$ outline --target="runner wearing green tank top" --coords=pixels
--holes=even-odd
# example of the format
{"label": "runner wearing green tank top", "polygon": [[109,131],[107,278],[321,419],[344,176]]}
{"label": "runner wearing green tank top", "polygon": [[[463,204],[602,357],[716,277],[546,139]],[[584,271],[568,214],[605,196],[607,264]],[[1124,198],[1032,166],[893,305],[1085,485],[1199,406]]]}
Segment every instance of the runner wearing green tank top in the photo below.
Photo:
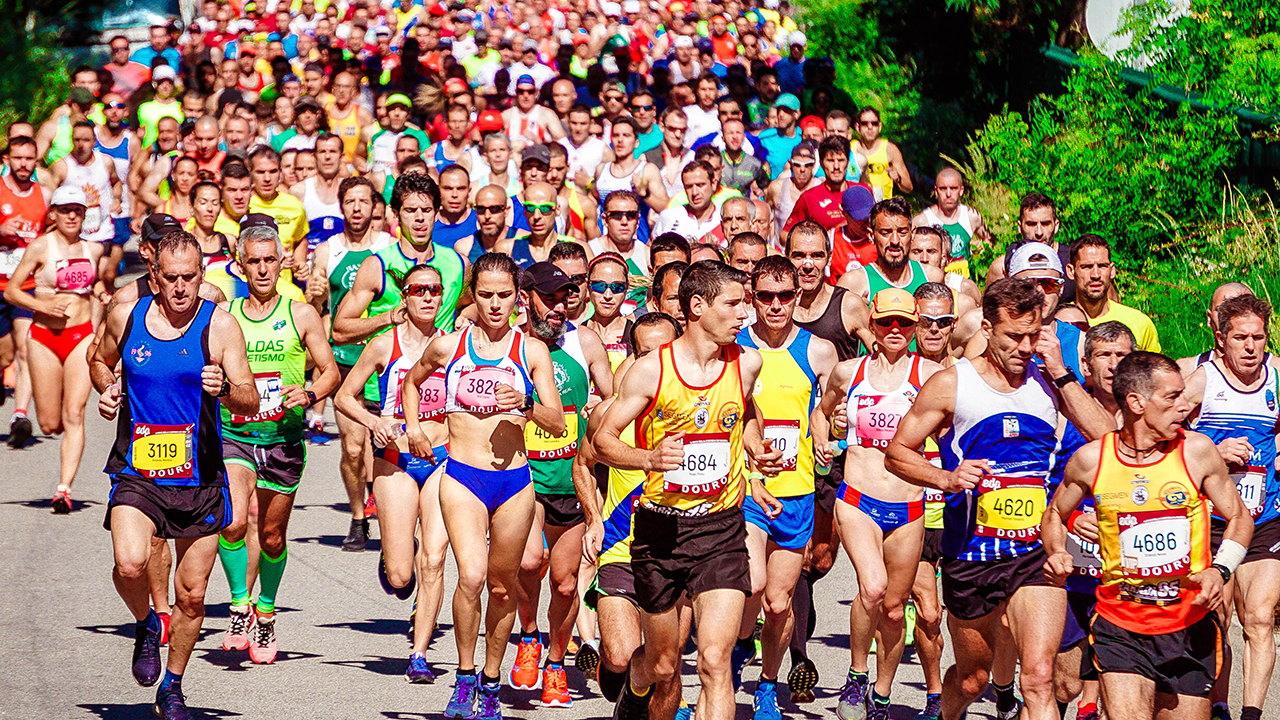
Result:
{"label": "runner wearing green tank top", "polygon": [[[466,262],[456,251],[435,244],[432,239],[433,227],[441,201],[438,184],[425,174],[410,171],[398,179],[392,195],[391,207],[398,217],[399,237],[397,241],[365,258],[360,265],[350,289],[334,308],[332,334],[335,343],[359,343],[384,332],[393,325],[405,322],[407,317],[399,289],[390,276],[401,276],[414,265],[425,264],[435,267],[440,273],[443,293],[435,326],[447,332],[453,330],[457,305],[462,293]],[[363,551],[368,537],[368,523],[364,513],[364,501],[368,477],[367,458],[370,451],[367,430],[351,421],[345,430],[340,426],[343,448],[341,469],[352,512],[352,523],[342,549],[349,551]]]}
{"label": "runner wearing green tank top", "polygon": [[[233,519],[221,534],[218,552],[232,595],[230,622],[222,645],[225,650],[247,650],[253,663],[271,664],[276,658],[275,601],[287,559],[286,533],[289,518],[306,459],[303,437],[305,409],[336,390],[340,378],[318,313],[309,305],[282,297],[277,289],[284,253],[276,228],[263,224],[246,227],[240,235],[237,261],[249,287],[249,297],[232,299],[222,306],[236,319],[244,335],[248,360],[259,396],[258,413],[241,417],[222,407],[223,453],[231,495]],[[246,544],[247,517],[251,493],[256,486],[259,511],[258,534]],[[315,365],[314,381],[309,390],[304,387],[308,354]],[[262,580],[256,608],[250,608],[250,593],[256,579]],[[249,545],[255,545],[252,565]]]}
{"label": "runner wearing green tank top", "polygon": [[[592,330],[568,322],[569,300],[576,287],[572,278],[552,262],[531,263],[522,276],[521,289],[528,317],[523,329],[531,341],[536,338],[548,346],[565,419],[565,432],[554,436],[531,423],[525,427],[525,443],[537,503],[518,578],[524,591],[519,596],[520,644],[509,684],[515,689],[543,688],[542,704],[552,707],[571,704],[563,662],[574,628],[578,609],[577,576],[581,562],[584,515],[575,492],[572,468],[587,425],[585,409],[593,398],[612,396],[612,373],[603,344]],[[539,635],[538,616],[544,546],[550,553],[549,643],[546,666],[539,672],[543,648]]]}
{"label": "runner wearing green tank top", "polygon": [[897,196],[875,203],[869,217],[872,239],[876,246],[877,258],[873,263],[852,269],[840,277],[838,284],[861,296],[868,305],[877,292],[891,287],[903,289],[912,293],[926,282],[944,282],[944,274],[941,269],[909,260],[912,210],[905,198]]}

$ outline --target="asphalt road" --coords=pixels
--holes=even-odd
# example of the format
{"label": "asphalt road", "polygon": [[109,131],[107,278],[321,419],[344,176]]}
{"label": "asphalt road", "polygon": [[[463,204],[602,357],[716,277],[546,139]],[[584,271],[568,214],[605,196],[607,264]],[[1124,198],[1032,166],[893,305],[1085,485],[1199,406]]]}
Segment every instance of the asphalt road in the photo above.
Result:
{"label": "asphalt road", "polygon": [[[427,654],[441,679],[429,686],[406,684],[403,674],[409,649],[405,636],[410,605],[383,594],[376,579],[377,540],[363,554],[340,551],[349,520],[338,472],[338,443],[324,447],[312,446],[289,533],[290,559],[278,600],[279,660],[271,666],[253,666],[245,652],[227,653],[219,647],[227,622],[229,594],[220,567],[215,566],[208,594],[208,618],[184,680],[188,701],[198,718],[315,719],[320,718],[440,718],[451,690],[454,652],[448,599],[441,615],[442,632]],[[57,481],[59,441],[45,438],[18,452],[0,445],[0,569],[0,661],[6,669],[0,676],[0,718],[150,718],[154,689],[139,688],[131,679],[132,620],[111,585],[111,540],[102,527],[108,484],[101,471],[114,428],[95,414],[96,396],[89,408],[87,448],[74,490],[75,512],[66,516],[51,515],[48,503]],[[817,703],[797,707],[783,699],[783,715],[794,718],[833,717],[838,688],[848,667],[848,605],[857,588],[849,559],[841,557],[833,573],[817,585],[818,625],[810,652],[822,675]],[[502,691],[508,717],[604,718],[613,710],[575,669],[568,670],[574,706],[556,710],[537,708],[535,692]],[[912,719],[924,702],[922,672],[909,650],[894,687],[894,720]],[[751,694],[759,666],[748,667],[744,691],[738,694],[737,719],[751,718]],[[684,667],[685,698],[692,703],[698,694],[692,655]],[[987,699],[971,708],[970,717],[991,717],[994,705]],[[1239,662],[1234,675],[1233,707],[1239,713]],[[455,575],[452,559],[446,572],[450,594]],[[1242,647],[1238,624],[1232,631],[1236,648]],[[12,408],[11,399],[1,413],[5,420]],[[507,652],[507,670],[516,653]],[[952,663],[949,647],[943,668]],[[1274,686],[1270,706],[1277,707]]]}

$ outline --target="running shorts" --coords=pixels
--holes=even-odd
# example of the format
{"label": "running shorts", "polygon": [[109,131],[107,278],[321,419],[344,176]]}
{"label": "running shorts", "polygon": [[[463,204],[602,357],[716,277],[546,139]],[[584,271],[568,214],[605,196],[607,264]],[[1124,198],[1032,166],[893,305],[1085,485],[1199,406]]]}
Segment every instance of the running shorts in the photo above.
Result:
{"label": "running shorts", "polygon": [[598,593],[604,596],[621,598],[638,606],[635,578],[633,570],[630,564],[621,562],[612,562],[599,567],[596,582]]}
{"label": "running shorts", "polygon": [[157,537],[168,539],[199,538],[217,534],[229,524],[233,516],[229,491],[226,486],[202,486],[190,487],[160,486],[149,480],[130,475],[119,475],[114,478],[108,501],[104,529],[111,530],[111,510],[118,506],[127,506],[139,510],[155,525]]}
{"label": "running shorts", "polygon": [[565,528],[573,527],[584,522],[585,518],[580,502],[575,494],[543,494],[539,493],[535,495],[537,501],[544,509],[545,518],[544,524],[552,527]]}
{"label": "running shorts", "polygon": [[941,560],[942,556],[941,548],[942,544],[943,528],[932,529],[926,528],[924,532],[924,539],[920,561],[935,565]]}
{"label": "running shorts", "polygon": [[1089,639],[1098,673],[1135,674],[1154,681],[1156,692],[1207,698],[1221,670],[1224,657],[1224,635],[1217,612],[1209,612],[1201,620],[1182,630],[1164,634],[1136,633],[1118,626],[1100,616],[1094,616]]}
{"label": "running shorts", "polygon": [[692,597],[710,590],[731,589],[750,595],[750,581],[745,524],[741,508],[732,508],[703,516],[691,517],[666,513],[638,504],[633,513],[632,565],[638,604],[643,611],[654,614],[671,610],[685,593]]}
{"label": "running shorts", "polygon": [[1067,596],[1068,603],[1063,635],[1058,652],[1063,653],[1079,645],[1082,651],[1079,678],[1087,681],[1097,680],[1097,671],[1093,663],[1093,655],[1089,643],[1087,642],[1090,624],[1095,613],[1096,601],[1096,594],[1068,591]]}
{"label": "running shorts", "polygon": [[401,469],[413,479],[421,489],[439,465],[447,459],[447,449],[444,445],[432,448],[433,456],[426,458],[419,458],[408,452],[401,452],[394,443],[383,447],[373,447],[373,453],[374,457],[385,461]]}
{"label": "running shorts", "polygon": [[992,612],[1002,603],[1010,599],[1017,590],[1023,587],[1050,586],[1044,572],[1046,556],[1042,546],[1022,556],[986,562],[968,561],[945,557],[940,561],[943,603],[950,613],[963,620],[976,620]]}
{"label": "running shorts", "polygon": [[743,513],[746,521],[762,529],[779,548],[791,550],[804,549],[813,535],[815,511],[815,503],[813,494],[786,498],[776,498],[783,504],[783,510],[777,518],[770,520],[755,500],[749,497],[744,500]]}
{"label": "running shorts", "polygon": [[842,483],[837,495],[839,500],[856,508],[871,518],[881,529],[885,535],[924,516],[924,499],[912,502],[888,502],[879,500]]}
{"label": "running shorts", "polygon": [[223,442],[224,463],[244,466],[256,474],[256,487],[284,494],[292,494],[297,490],[306,462],[306,452],[305,443],[301,441],[259,445],[247,443],[224,435]]}
{"label": "running shorts", "polygon": [[[1255,525],[1253,535],[1246,552],[1244,563],[1262,560],[1275,559],[1280,559],[1280,516],[1259,524]],[[1226,523],[1217,519],[1211,519],[1211,550],[1216,553],[1222,541],[1226,527]]]}

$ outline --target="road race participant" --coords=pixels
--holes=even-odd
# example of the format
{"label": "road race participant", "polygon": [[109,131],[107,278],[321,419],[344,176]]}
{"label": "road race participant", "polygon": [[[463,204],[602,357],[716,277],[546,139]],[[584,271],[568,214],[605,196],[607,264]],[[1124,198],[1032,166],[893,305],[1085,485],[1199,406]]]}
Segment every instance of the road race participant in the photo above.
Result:
{"label": "road race participant", "polygon": [[314,253],[318,245],[343,232],[343,220],[339,192],[340,186],[346,175],[343,158],[342,139],[338,135],[323,133],[317,138],[314,152],[317,168],[317,174],[289,188],[289,193],[301,201],[308,228],[306,236],[309,252]]}
{"label": "road race participant", "polygon": [[967,279],[974,276],[968,262],[975,251],[980,250],[993,240],[993,236],[987,228],[981,214],[973,208],[960,202],[966,191],[963,177],[957,169],[947,167],[937,173],[933,193],[937,201],[912,219],[913,227],[935,227],[946,232],[950,240],[949,246],[943,249],[945,256],[942,261],[946,271],[955,273]]}
{"label": "road race participant", "polygon": [[857,114],[858,139],[853,149],[854,159],[860,172],[860,181],[871,185],[877,201],[885,200],[895,195],[895,184],[902,195],[909,195],[913,189],[913,183],[900,150],[895,144],[881,137],[882,124],[879,111],[871,107],[864,107]]}
{"label": "road race participant", "polygon": [[[482,256],[473,267],[469,285],[472,297],[481,310],[476,324],[432,341],[401,382],[403,404],[413,407],[420,402],[418,387],[440,367],[445,371],[449,454],[440,483],[441,509],[460,575],[453,601],[454,635],[460,657],[454,692],[445,710],[445,717],[497,719],[502,716],[498,695],[502,660],[516,617],[520,562],[535,512],[535,500],[524,437],[526,424],[532,421],[554,438],[567,430],[547,346],[527,340],[523,332],[509,323],[517,301],[518,268],[508,256],[493,253]],[[433,454],[432,444],[415,415],[405,416],[411,453],[420,458]],[[486,653],[481,676],[475,674],[474,655],[481,617],[480,594],[487,585],[488,601],[485,630]]]}
{"label": "road race participant", "polygon": [[658,269],[651,263],[648,245],[637,238],[637,229],[640,223],[640,200],[634,191],[618,190],[610,193],[601,206],[605,232],[601,237],[588,242],[589,253],[594,257],[608,252],[616,253],[626,261],[632,288],[632,294],[624,305],[624,313],[634,309],[636,291],[647,288],[651,273]]}
{"label": "road race participant", "polygon": [[[439,270],[428,264],[412,266],[404,276],[393,279],[401,289],[407,320],[367,342],[355,367],[350,369],[335,399],[335,409],[362,425],[373,436],[373,494],[377,500],[382,551],[378,573],[384,589],[403,600],[416,590],[418,611],[414,613],[412,649],[405,677],[412,683],[431,683],[436,677],[423,657],[434,631],[444,592],[444,564],[448,541],[439,501],[439,471],[445,458],[444,373],[438,369],[419,387],[418,419],[432,447],[432,455],[421,459],[411,454],[405,434],[401,383],[409,368],[419,360],[428,343],[443,333],[434,325],[444,291]],[[365,400],[366,382],[376,377],[381,397],[376,413],[368,409]],[[414,538],[420,529],[421,544]]]}
{"label": "road race participant", "polygon": [[839,285],[862,297],[867,302],[883,289],[893,287],[912,293],[925,282],[944,282],[945,276],[942,269],[909,259],[909,250],[911,239],[911,209],[905,198],[895,197],[875,203],[871,210],[869,224],[873,241],[876,245],[877,257],[873,263],[848,271],[839,280]]}
{"label": "road race participant", "polygon": [[[200,245],[186,232],[166,234],[158,246],[154,272],[158,293],[116,307],[106,319],[92,366],[93,386],[100,392],[99,413],[109,421],[119,416],[117,435],[105,469],[113,485],[104,526],[111,531],[114,556],[113,583],[136,621],[132,672],[135,680],[145,687],[160,683],[154,710],[164,720],[190,719],[182,691],[182,677],[202,626],[208,577],[216,560],[218,532],[230,521],[230,501],[220,449],[219,405],[236,414],[255,414],[259,408],[259,397],[244,349],[243,336],[234,317],[196,295],[202,280]],[[175,571],[176,600],[171,621],[167,667],[162,680],[159,644],[162,628],[160,619],[149,607],[148,567],[154,537],[175,539],[178,561]],[[122,375],[117,380],[116,365],[122,363]]]}
{"label": "road race participant", "polygon": [[[1054,334],[1040,332],[1045,297],[1031,280],[1013,279],[991,286],[984,297],[983,330],[991,339],[983,356],[962,360],[932,377],[901,421],[886,454],[886,469],[913,483],[948,492],[943,536],[942,589],[957,664],[944,677],[942,717],[956,719],[985,689],[999,645],[1012,642],[1022,666],[1021,683],[1026,705],[1024,717],[1038,720],[1056,717],[1052,691],[1052,669],[1066,611],[1065,591],[1045,585],[1038,521],[1047,498],[1045,484],[1052,462],[1059,412],[1075,423],[1085,437],[1101,437],[1114,423],[1065,368]],[[935,468],[919,453],[929,435],[936,437],[942,450],[943,469]],[[1012,710],[1012,692],[997,707],[1002,717]],[[1044,373],[1031,361],[1037,352],[1047,361]]]}
{"label": "road race participant", "polygon": [[[73,510],[70,493],[83,453],[85,442],[84,413],[91,387],[86,349],[94,336],[93,317],[99,310],[94,303],[106,303],[110,298],[96,272],[105,247],[81,238],[86,211],[85,193],[78,186],[66,184],[54,192],[50,200],[53,218],[51,230],[28,244],[3,293],[5,303],[34,313],[27,340],[29,368],[38,422],[43,434],[62,434],[59,481],[52,501],[53,512],[64,514]],[[36,280],[32,293],[21,289],[30,277]]]}
{"label": "road race participant", "polygon": [[[1041,242],[1055,249],[1063,266],[1070,264],[1069,246],[1055,240],[1060,227],[1056,205],[1052,199],[1040,193],[1033,192],[1024,195],[1020,202],[1017,228],[1022,240]],[[1005,254],[1001,254],[993,260],[986,273],[986,287],[990,287],[994,281],[1007,276],[1007,259]],[[1061,299],[1063,303],[1075,302],[1076,288],[1074,281],[1068,278]]]}
{"label": "road race participant", "polygon": [[[236,262],[247,281],[248,294],[230,298],[224,309],[237,320],[245,339],[247,355],[260,400],[257,413],[242,415],[222,409],[223,455],[232,503],[233,519],[220,535],[218,552],[231,594],[230,622],[222,643],[223,650],[247,650],[254,664],[271,664],[277,656],[275,602],[287,561],[286,534],[295,496],[307,460],[303,437],[306,409],[335,390],[340,378],[318,313],[306,303],[284,297],[277,290],[284,254],[275,223],[255,223],[243,228],[238,240]],[[250,530],[259,551],[252,564],[246,537]],[[252,608],[250,596],[257,575],[262,587]],[[314,364],[313,382],[307,390],[305,377],[308,361]]]}
{"label": "road race participant", "polygon": [[[685,335],[635,363],[594,441],[602,459],[608,466],[647,472],[633,516],[632,562],[645,642],[629,663],[629,679],[615,709],[615,718],[672,718],[679,700],[680,608],[691,604],[698,625],[699,673],[703,681],[698,714],[705,720],[725,720],[733,715],[733,681],[729,659],[750,584],[745,525],[742,514],[748,456],[758,470],[778,473],[782,452],[760,438],[759,427],[744,390],[755,385],[761,361],[757,351],[736,345],[735,339],[745,319],[745,274],[713,260],[692,265],[681,280],[679,299],[688,326]],[[769,506],[766,514],[776,518],[783,508],[765,489],[761,476],[751,481],[754,502]],[[638,446],[632,449],[620,440],[621,431],[635,421]]]}
{"label": "road race participant", "polygon": [[[79,189],[84,193],[87,203],[85,218],[79,234],[82,240],[99,244],[103,250],[102,258],[109,258],[116,233],[112,218],[122,214],[124,186],[117,172],[115,160],[95,149],[97,142],[94,123],[86,120],[73,125],[71,135],[71,152],[52,164],[46,177],[47,186],[53,191],[65,185]],[[103,275],[107,262],[100,258],[97,270],[99,275]]]}
{"label": "road race participant", "polygon": [[[1112,390],[1124,416],[1122,428],[1084,446],[1073,455],[1041,529],[1049,556],[1044,569],[1053,581],[1061,584],[1074,567],[1064,526],[1086,496],[1094,496],[1102,571],[1095,617],[1090,630],[1090,642],[1102,682],[1103,702],[1108,716],[1119,718],[1204,718],[1210,716],[1209,694],[1222,667],[1225,633],[1216,611],[1226,597],[1223,587],[1244,559],[1253,531],[1248,512],[1235,493],[1226,467],[1209,437],[1182,429],[1191,410],[1176,363],[1162,355],[1137,351],[1117,365]],[[1211,558],[1209,521],[1205,498],[1228,520],[1220,548]]]}
{"label": "road race participant", "polygon": [[596,333],[604,345],[612,370],[616,372],[629,352],[626,339],[633,321],[621,312],[629,289],[628,269],[625,259],[614,253],[604,253],[591,260],[588,267],[588,290],[594,312],[584,324]]}
{"label": "road race participant", "polygon": [[[572,468],[585,431],[586,418],[593,392],[606,397],[612,396],[612,375],[603,346],[594,332],[572,325],[567,319],[567,302],[574,284],[571,278],[550,262],[539,262],[526,269],[521,280],[521,298],[527,317],[522,333],[547,345],[567,429],[560,435],[550,435],[539,426],[525,428],[525,442],[537,503],[519,574],[521,588],[519,605],[520,637],[516,661],[510,673],[510,685],[516,689],[542,689],[542,704],[550,708],[572,705],[562,661],[572,636],[578,608],[577,584],[584,528],[582,507],[574,492]],[[542,577],[544,549],[549,556],[549,580],[552,591],[548,612],[550,627],[545,669],[538,675],[543,647],[539,637],[537,619]]]}
{"label": "road race participant", "polygon": [[[840,538],[857,572],[859,589],[850,610],[851,665],[836,711],[842,720],[857,718],[887,719],[894,677],[905,646],[904,618],[906,602],[914,582],[924,537],[923,495],[921,489],[885,471],[884,453],[898,424],[925,383],[942,367],[908,351],[919,317],[914,297],[903,289],[887,288],[874,295],[869,311],[876,339],[871,355],[839,365],[822,398],[819,415],[832,416],[843,401],[849,421],[844,473],[835,510]],[[877,676],[873,687],[868,676],[868,658],[873,640],[876,644]]]}
{"label": "road race participant", "polygon": [[301,200],[280,189],[280,155],[270,147],[258,146],[249,154],[248,163],[253,183],[253,191],[248,208],[249,212],[270,215],[277,223],[286,255],[283,266],[282,277],[303,287],[308,275],[307,257],[309,248],[306,239],[308,229],[306,213]]}
{"label": "road race participant", "polygon": [[[815,466],[831,463],[826,443],[829,428],[828,417],[814,411],[838,359],[835,345],[795,325],[793,315],[799,293],[797,273],[789,258],[774,255],[757,262],[751,274],[752,296],[757,322],[739,333],[738,344],[759,351],[763,365],[751,395],[761,418],[763,436],[782,452],[782,472],[766,480],[765,489],[783,505],[782,513],[771,518],[752,502],[744,502],[752,592],[747,601],[732,656],[735,688],[741,684],[742,668],[756,653],[753,635],[757,616],[764,610],[764,623],[761,631],[762,667],[753,702],[756,720],[781,720],[777,697],[777,675],[795,625],[791,599],[801,575],[806,549],[813,533]],[[812,691],[812,687],[798,687],[793,692]]]}
{"label": "road race participant", "polygon": [[1138,340],[1139,349],[1151,352],[1161,352],[1160,343],[1154,324],[1148,316],[1136,309],[1121,304],[1114,299],[1117,295],[1114,286],[1116,269],[1111,260],[1110,244],[1102,237],[1092,234],[1084,234],[1072,243],[1070,250],[1070,263],[1067,267],[1067,275],[1077,286],[1075,303],[1088,319],[1089,324],[1093,325],[1110,320],[1117,320],[1126,324]]}
{"label": "road race participant", "polygon": [[[933,226],[916,226],[912,228],[908,254],[909,258],[923,265],[943,269],[944,257],[944,247],[951,242],[943,230]],[[981,293],[973,281],[953,271],[945,270],[943,284],[955,291],[964,295],[972,300],[975,307],[981,305]]]}
{"label": "road race participant", "polygon": [[[399,236],[396,242],[375,252],[361,261],[350,289],[333,310],[333,339],[335,343],[357,343],[386,331],[390,327],[405,320],[399,287],[387,280],[387,272],[403,273],[416,264],[427,264],[436,267],[440,272],[445,290],[436,319],[437,327],[447,332],[453,327],[455,310],[462,292],[464,261],[458,253],[432,243],[432,230],[440,199],[439,186],[424,173],[407,173],[399,178],[393,191],[391,207],[398,219]],[[353,516],[343,549],[362,551],[368,538],[368,521],[363,512],[366,474],[366,465],[354,451],[356,445],[367,447],[367,430],[353,422],[347,429],[354,435],[344,438],[343,475]]]}
{"label": "road race participant", "polygon": [[817,146],[810,142],[802,142],[791,150],[787,166],[790,171],[776,177],[765,189],[764,200],[769,207],[773,209],[777,236],[781,237],[785,236],[783,229],[790,219],[797,201],[803,193],[822,184],[824,179],[816,177],[817,155]]}
{"label": "road race participant", "polygon": [[[1191,409],[1190,429],[1203,433],[1216,444],[1245,509],[1254,524],[1253,538],[1233,583],[1227,582],[1226,599],[1234,596],[1244,630],[1245,648],[1242,720],[1260,720],[1275,660],[1275,652],[1263,653],[1264,643],[1271,638],[1274,612],[1280,596],[1280,500],[1280,483],[1276,476],[1277,435],[1280,431],[1280,415],[1275,397],[1280,394],[1280,373],[1264,361],[1272,309],[1269,303],[1250,294],[1226,300],[1218,308],[1215,341],[1221,352],[1218,358],[1199,366],[1186,380],[1185,399]],[[1222,544],[1225,516],[1216,504],[1212,508],[1211,526],[1214,549]],[[1224,617],[1230,619],[1231,606],[1224,609]]]}
{"label": "road race participant", "polygon": [[[1217,312],[1222,303],[1228,300],[1241,295],[1252,295],[1253,291],[1245,284],[1237,282],[1227,282],[1218,286],[1212,294],[1206,312],[1206,326],[1214,340],[1214,347],[1199,354],[1179,359],[1178,364],[1184,379],[1201,365],[1221,357],[1222,349],[1217,343]],[[1274,355],[1268,353],[1268,364],[1275,366],[1277,361]]]}

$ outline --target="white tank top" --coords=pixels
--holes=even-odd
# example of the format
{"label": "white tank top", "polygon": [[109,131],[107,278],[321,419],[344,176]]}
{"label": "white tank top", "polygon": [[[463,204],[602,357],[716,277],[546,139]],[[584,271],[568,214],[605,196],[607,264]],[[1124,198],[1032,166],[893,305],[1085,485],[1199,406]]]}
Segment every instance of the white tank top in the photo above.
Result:
{"label": "white tank top", "polygon": [[[601,163],[606,146],[603,140],[594,136],[588,136],[587,140],[579,147],[574,147],[568,138],[561,139],[559,143],[565,148],[567,156],[567,177],[572,179],[580,168],[589,175],[593,175]],[[601,197],[605,196],[602,191]]]}
{"label": "white tank top", "polygon": [[792,212],[797,200],[792,195],[793,184],[789,179],[782,184],[775,210],[775,223],[779,237],[784,237],[784,227]]}
{"label": "white tank top", "polygon": [[[100,138],[95,138],[95,150],[110,158],[114,163],[117,176],[124,183],[128,175],[130,164],[130,158],[129,149],[130,141],[133,136],[131,131],[125,130],[122,134],[121,139],[117,145],[109,147],[103,144]],[[121,214],[112,217],[123,218],[131,217],[131,207],[132,197],[126,182],[122,189],[122,201]]]}
{"label": "white tank top", "polygon": [[956,218],[952,221],[945,220],[937,213],[935,205],[931,205],[925,208],[922,214],[930,225],[935,225],[942,226],[950,224],[959,224],[971,238],[974,232],[973,219],[973,210],[966,205],[960,204],[957,210]]}
{"label": "white tank top", "polygon": [[[473,188],[482,188],[491,184],[492,170],[486,161],[477,154],[472,160],[471,170],[469,174],[470,183]],[[508,180],[505,190],[509,198],[518,195],[521,189],[519,178],[519,168],[514,159],[509,159],[506,173]]]}
{"label": "white tank top", "polygon": [[317,177],[313,176],[304,180],[304,196],[302,202],[305,214],[309,223],[325,217],[342,217],[341,206],[336,199],[331,203],[326,203],[322,201],[316,188]]}
{"label": "white tank top", "polygon": [[[388,364],[379,377],[379,390],[382,401],[381,416],[404,418],[401,398],[401,389],[403,378],[408,371],[420,358],[421,353],[412,357],[403,353],[399,337],[399,325],[393,328],[393,347]],[[443,368],[438,369],[419,385],[420,392],[419,421],[442,420],[445,414],[445,372]]]}
{"label": "white tank top", "polygon": [[910,409],[922,385],[920,377],[920,356],[913,356],[909,370],[902,383],[894,390],[887,392],[874,387],[866,375],[867,364],[871,356],[865,356],[859,360],[846,400],[847,413],[849,418],[848,444],[885,451],[895,433],[899,422]]}
{"label": "white tank top", "polygon": [[463,412],[477,414],[504,414],[524,417],[524,413],[517,409],[497,412],[494,391],[497,384],[506,384],[517,392],[532,395],[533,383],[527,371],[527,363],[523,351],[523,333],[517,328],[511,329],[508,350],[500,360],[489,360],[480,358],[474,353],[471,338],[474,327],[467,327],[463,332],[451,359],[445,368],[446,380],[445,413]]}
{"label": "white tank top", "polygon": [[111,221],[110,208],[112,198],[110,178],[105,163],[110,162],[104,154],[94,150],[89,164],[81,166],[70,153],[64,157],[67,169],[65,184],[74,186],[83,190],[88,204],[81,234],[83,240],[97,242],[110,241],[114,236],[114,228]]}
{"label": "white tank top", "polygon": [[536,119],[535,114],[539,111],[536,106],[532,112],[526,114],[517,107],[511,107],[514,119],[507,125],[507,133],[511,138],[522,137],[530,144],[542,144],[546,142],[549,134],[543,124]]}
{"label": "white tank top", "polygon": [[605,198],[613,192],[623,190],[634,190],[634,178],[642,172],[646,164],[645,158],[641,157],[636,167],[629,173],[621,177],[617,177],[613,173],[614,162],[605,163],[596,184],[602,208]]}
{"label": "white tank top", "polygon": [[1230,437],[1244,437],[1254,449],[1246,466],[1230,464],[1227,469],[1255,523],[1273,518],[1279,510],[1277,497],[1280,493],[1275,480],[1275,429],[1280,420],[1280,405],[1277,372],[1269,365],[1263,364],[1265,376],[1259,387],[1252,391],[1242,391],[1232,386],[1215,362],[1203,363],[1206,381],[1198,416],[1190,425],[1191,429],[1203,433],[1218,443]]}

